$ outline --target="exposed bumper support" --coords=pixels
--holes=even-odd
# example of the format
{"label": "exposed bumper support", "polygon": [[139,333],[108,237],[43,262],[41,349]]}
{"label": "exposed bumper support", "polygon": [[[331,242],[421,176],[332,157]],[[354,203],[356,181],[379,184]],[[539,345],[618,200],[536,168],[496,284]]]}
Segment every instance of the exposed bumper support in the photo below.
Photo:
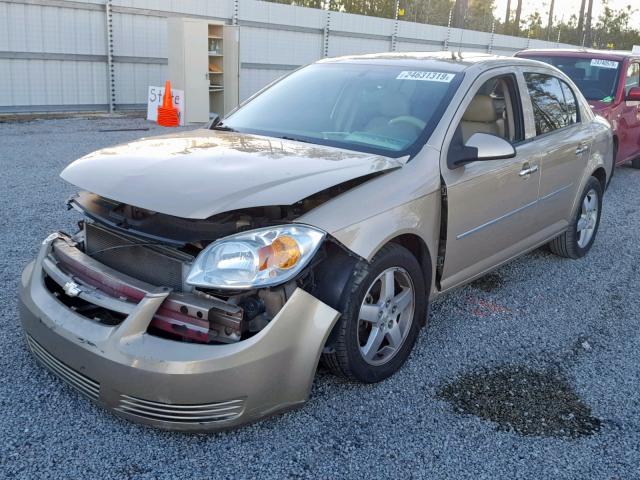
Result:
{"label": "exposed bumper support", "polygon": [[163,290],[148,292],[128,313],[124,321],[116,326],[104,325],[81,316],[58,301],[45,286],[43,271],[50,250],[57,236],[50,236],[44,243],[36,261],[25,267],[20,286],[20,314],[30,347],[35,356],[52,371],[110,410],[132,420],[169,429],[194,430],[218,430],[257,420],[267,415],[302,404],[307,399],[321,350],[340,313],[298,288],[273,320],[261,332],[246,340],[228,345],[210,345],[186,343],[160,338],[147,333],[148,325],[170,292]]}

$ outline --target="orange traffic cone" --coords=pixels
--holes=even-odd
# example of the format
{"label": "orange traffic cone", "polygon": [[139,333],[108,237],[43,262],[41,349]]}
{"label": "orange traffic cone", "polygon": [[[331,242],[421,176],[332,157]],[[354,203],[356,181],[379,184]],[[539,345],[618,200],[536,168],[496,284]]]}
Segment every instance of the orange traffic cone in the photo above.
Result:
{"label": "orange traffic cone", "polygon": [[177,127],[179,123],[178,111],[173,105],[172,95],[170,81],[166,80],[162,106],[159,106],[157,110],[157,123],[162,126],[171,127]]}

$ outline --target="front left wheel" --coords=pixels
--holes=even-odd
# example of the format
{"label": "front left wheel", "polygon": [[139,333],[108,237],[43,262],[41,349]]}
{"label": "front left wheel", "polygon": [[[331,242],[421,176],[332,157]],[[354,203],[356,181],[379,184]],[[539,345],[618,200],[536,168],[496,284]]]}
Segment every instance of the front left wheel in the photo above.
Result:
{"label": "front left wheel", "polygon": [[369,264],[360,264],[354,270],[347,284],[342,301],[342,315],[336,326],[333,348],[322,356],[323,363],[336,374],[365,383],[379,382],[393,374],[404,364],[410,353],[426,316],[427,300],[423,273],[419,263],[411,252],[398,244],[389,244],[380,251]]}

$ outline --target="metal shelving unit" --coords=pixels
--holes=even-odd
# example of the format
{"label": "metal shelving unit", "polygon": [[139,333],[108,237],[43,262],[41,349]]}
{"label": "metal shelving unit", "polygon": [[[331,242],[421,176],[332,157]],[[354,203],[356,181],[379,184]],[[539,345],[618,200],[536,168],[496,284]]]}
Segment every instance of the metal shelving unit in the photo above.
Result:
{"label": "metal shelving unit", "polygon": [[238,105],[239,97],[239,42],[238,27],[209,21],[189,18],[170,18],[168,21],[169,29],[169,77],[174,88],[184,90],[185,102],[185,121],[189,123],[204,122],[217,115],[223,116]]}

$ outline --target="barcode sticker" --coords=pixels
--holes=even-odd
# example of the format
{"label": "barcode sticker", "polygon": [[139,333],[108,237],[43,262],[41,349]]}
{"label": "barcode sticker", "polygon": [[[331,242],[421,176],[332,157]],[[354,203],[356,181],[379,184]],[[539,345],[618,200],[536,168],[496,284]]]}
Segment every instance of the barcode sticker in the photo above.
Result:
{"label": "barcode sticker", "polygon": [[439,82],[450,83],[456,75],[451,73],[438,72],[416,71],[402,71],[395,79],[402,80],[409,80],[426,81]]}
{"label": "barcode sticker", "polygon": [[592,59],[590,63],[591,66],[609,69],[617,69],[619,65],[619,62],[615,61],[600,59]]}

